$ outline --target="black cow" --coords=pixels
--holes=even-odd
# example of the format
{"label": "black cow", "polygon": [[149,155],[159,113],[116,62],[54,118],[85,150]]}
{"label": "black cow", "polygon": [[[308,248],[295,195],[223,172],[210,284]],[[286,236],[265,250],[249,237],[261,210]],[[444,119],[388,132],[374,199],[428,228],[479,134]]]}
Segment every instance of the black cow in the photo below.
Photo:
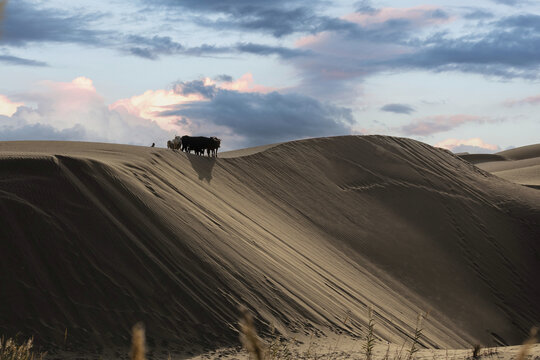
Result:
{"label": "black cow", "polygon": [[182,146],[181,150],[189,153],[193,150],[196,155],[204,155],[205,149],[209,157],[211,153],[217,156],[217,150],[220,146],[221,140],[216,137],[211,137],[211,138],[199,136],[195,137],[185,135],[187,136],[182,136],[181,140]]}
{"label": "black cow", "polygon": [[210,154],[217,157],[217,153],[218,149],[219,148],[222,140],[216,137],[211,137],[209,147],[206,149],[207,151],[208,156],[210,156]]}

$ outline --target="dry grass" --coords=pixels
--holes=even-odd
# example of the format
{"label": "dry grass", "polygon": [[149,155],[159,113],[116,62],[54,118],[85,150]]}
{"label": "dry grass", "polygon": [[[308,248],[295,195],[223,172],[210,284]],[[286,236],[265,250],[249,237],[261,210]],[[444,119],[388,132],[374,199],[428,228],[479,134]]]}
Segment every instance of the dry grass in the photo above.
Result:
{"label": "dry grass", "polygon": [[[350,358],[345,352],[338,353],[337,344],[332,352],[322,355],[312,351],[311,343],[307,351],[300,353],[292,348],[291,341],[276,333],[274,328],[268,345],[258,336],[252,314],[245,308],[241,308],[241,317],[239,322],[240,340],[252,359],[259,360],[285,360],[300,359],[309,360],[336,359],[338,355]],[[43,359],[46,353],[37,353],[33,351],[33,338],[19,345],[15,340],[0,338],[0,360],[26,360]],[[406,341],[394,355],[390,357],[390,343],[382,360],[414,360],[415,354],[419,351],[420,339],[422,335],[422,323],[425,318],[423,314],[419,314],[414,332],[412,336],[412,343],[409,348],[405,350]],[[132,342],[129,356],[130,360],[146,360],[145,328],[142,323],[136,323],[132,329]],[[368,322],[362,348],[365,360],[373,360],[374,356],[373,352],[376,342],[376,337],[374,331],[375,322],[372,308],[368,308]],[[515,360],[526,360],[530,358],[530,349],[538,340],[538,328],[532,327],[530,336],[519,350]],[[497,350],[488,349],[481,354],[481,345],[475,345],[472,351],[472,356],[462,358],[466,360],[472,360],[497,354]],[[448,359],[448,351],[446,351],[446,359]],[[406,358],[401,355],[405,352]]]}
{"label": "dry grass", "polygon": [[372,358],[373,353],[373,349],[375,345],[375,341],[376,341],[374,333],[374,323],[373,308],[369,306],[368,311],[368,318],[367,333],[365,338],[365,342],[362,347],[364,351],[366,360],[371,360]]}
{"label": "dry grass", "polygon": [[4,340],[3,337],[0,341],[0,360],[24,360],[43,359],[44,353],[36,353],[32,350],[33,346],[33,339],[28,340],[19,345],[14,339],[10,339]]}
{"label": "dry grass", "polygon": [[240,308],[241,316],[239,324],[240,328],[240,339],[245,349],[257,360],[261,360],[265,359],[265,352],[262,341],[257,334],[254,323],[253,317],[249,311],[244,307]]}
{"label": "dry grass", "polygon": [[146,347],[145,344],[145,331],[144,327],[142,323],[138,323],[133,326],[132,331],[132,341],[130,355],[130,360],[145,360]]}
{"label": "dry grass", "polygon": [[530,336],[529,337],[523,344],[516,358],[516,360],[525,360],[527,357],[531,347],[534,344],[538,341],[537,334],[538,336],[538,329],[537,327],[533,327],[530,332]]}
{"label": "dry grass", "polygon": [[417,345],[419,344],[419,340],[422,335],[422,326],[423,318],[424,318],[422,313],[420,313],[417,318],[417,322],[413,337],[413,341],[411,346],[408,352],[407,360],[412,360],[414,356],[415,353],[419,350]]}

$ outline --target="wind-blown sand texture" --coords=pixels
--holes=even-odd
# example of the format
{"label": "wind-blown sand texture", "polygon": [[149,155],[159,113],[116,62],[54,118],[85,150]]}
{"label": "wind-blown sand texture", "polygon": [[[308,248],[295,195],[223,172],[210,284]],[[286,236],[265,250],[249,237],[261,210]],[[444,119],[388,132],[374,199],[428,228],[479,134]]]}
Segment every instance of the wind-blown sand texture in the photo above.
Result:
{"label": "wind-blown sand texture", "polygon": [[535,188],[540,189],[540,144],[536,144],[517,148],[500,152],[496,154],[472,154],[460,155],[460,157],[497,176],[513,182]]}
{"label": "wind-blown sand texture", "polygon": [[281,332],[298,338],[342,333],[353,338],[365,335],[368,305],[374,306],[377,340],[399,344],[413,333],[418,313],[429,311],[420,342],[425,347],[468,348],[475,343],[488,345],[519,344],[540,316],[540,255],[540,191],[502,180],[443,150],[409,139],[378,136],[349,136],[296,141],[250,151],[239,157],[206,158],[166,149],[109,144],[68,142],[0,142],[0,334],[34,336],[36,342],[45,346],[92,351],[130,343],[130,329],[137,320],[145,323],[150,348],[195,354],[238,345],[238,305],[245,305],[255,316],[263,334],[271,323]]}

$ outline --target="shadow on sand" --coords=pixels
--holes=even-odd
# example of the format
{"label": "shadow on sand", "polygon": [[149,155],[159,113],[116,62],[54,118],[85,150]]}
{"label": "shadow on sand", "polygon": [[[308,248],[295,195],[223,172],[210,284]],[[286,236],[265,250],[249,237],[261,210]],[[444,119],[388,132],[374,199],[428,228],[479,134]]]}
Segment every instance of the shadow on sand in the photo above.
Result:
{"label": "shadow on sand", "polygon": [[212,171],[216,161],[216,157],[208,157],[191,154],[186,154],[189,160],[193,169],[198,173],[199,180],[205,180],[210,183],[212,176]]}

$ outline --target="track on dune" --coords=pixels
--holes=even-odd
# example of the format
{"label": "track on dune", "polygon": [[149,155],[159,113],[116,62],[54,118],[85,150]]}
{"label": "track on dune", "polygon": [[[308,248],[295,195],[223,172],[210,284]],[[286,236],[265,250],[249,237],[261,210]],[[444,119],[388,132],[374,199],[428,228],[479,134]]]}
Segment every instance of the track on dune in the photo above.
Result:
{"label": "track on dune", "polygon": [[464,347],[478,341],[488,345],[520,342],[540,312],[535,300],[540,298],[540,285],[535,277],[540,271],[540,193],[497,178],[444,151],[410,139],[376,136],[349,136],[303,140],[282,144],[245,157],[211,159],[162,149],[83,143],[60,147],[55,143],[46,144],[38,150],[23,152],[25,144],[0,144],[0,291],[0,332],[8,336],[21,332],[47,347],[62,346],[67,328],[69,346],[81,349],[100,349],[129,343],[129,330],[136,320],[145,322],[151,346],[183,350],[193,348],[206,349],[239,344],[236,329],[238,306],[245,305],[255,314],[263,330],[272,323],[281,333],[322,336],[334,333],[362,336],[367,325],[367,307],[374,306],[377,338],[397,343],[412,333],[418,312],[430,311],[421,344],[433,347]]}

